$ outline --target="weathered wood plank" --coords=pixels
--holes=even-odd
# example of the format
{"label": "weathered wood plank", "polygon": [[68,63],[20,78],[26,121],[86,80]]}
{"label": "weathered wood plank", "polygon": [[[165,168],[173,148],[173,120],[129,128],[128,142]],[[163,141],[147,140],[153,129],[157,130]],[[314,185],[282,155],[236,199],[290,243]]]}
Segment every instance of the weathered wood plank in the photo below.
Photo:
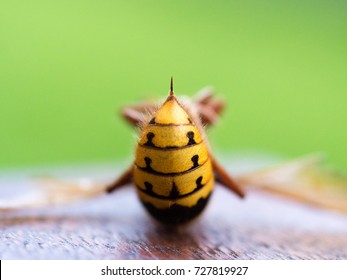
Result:
{"label": "weathered wood plank", "polygon": [[249,194],[245,201],[240,200],[223,188],[217,187],[205,212],[195,221],[185,227],[169,228],[155,222],[144,210],[137,199],[134,188],[128,187],[113,194],[72,205],[41,209],[2,213],[0,220],[0,259],[7,259],[347,259],[347,216],[302,205],[277,197],[254,193]]}

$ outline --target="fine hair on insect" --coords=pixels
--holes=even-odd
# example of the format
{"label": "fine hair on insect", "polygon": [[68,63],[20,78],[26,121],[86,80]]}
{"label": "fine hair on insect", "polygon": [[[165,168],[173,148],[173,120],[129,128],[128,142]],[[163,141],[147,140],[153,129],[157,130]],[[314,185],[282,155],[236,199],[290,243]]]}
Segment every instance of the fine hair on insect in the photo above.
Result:
{"label": "fine hair on insect", "polygon": [[262,191],[268,193],[273,193],[308,204],[343,212],[347,212],[347,182],[346,177],[321,166],[322,160],[322,155],[311,155],[289,161],[270,167],[238,175],[235,179],[223,168],[214,155],[205,132],[217,122],[225,106],[225,102],[215,97],[213,90],[205,88],[192,98],[182,96],[176,97],[171,78],[169,94],[161,103],[153,102],[143,102],[130,106],[124,107],[121,111],[122,117],[130,124],[137,129],[138,133],[133,162],[112,184],[94,181],[90,178],[75,179],[71,182],[65,180],[49,177],[34,178],[34,192],[21,192],[21,196],[15,194],[12,198],[0,197],[0,212],[26,208],[57,205],[91,198],[113,192],[123,186],[130,185],[134,187],[141,202],[149,213],[158,221],[168,224],[180,224],[188,222],[195,218],[204,210],[217,182],[239,197],[244,197],[246,191]]}
{"label": "fine hair on insect", "polygon": [[[134,163],[107,190],[111,192],[131,181],[135,186],[140,200],[144,206],[153,217],[164,223],[175,224],[187,222],[199,215],[205,207],[212,193],[216,181],[227,187],[242,198],[245,194],[217,161],[213,155],[203,127],[215,122],[222,108],[222,104],[213,100],[211,95],[206,95],[196,103],[185,104],[177,99],[173,90],[173,79],[171,79],[169,95],[160,107],[155,109],[152,104],[145,104],[124,108],[123,113],[124,118],[139,129],[139,139],[136,147]],[[147,117],[143,118],[143,113],[147,113]]]}

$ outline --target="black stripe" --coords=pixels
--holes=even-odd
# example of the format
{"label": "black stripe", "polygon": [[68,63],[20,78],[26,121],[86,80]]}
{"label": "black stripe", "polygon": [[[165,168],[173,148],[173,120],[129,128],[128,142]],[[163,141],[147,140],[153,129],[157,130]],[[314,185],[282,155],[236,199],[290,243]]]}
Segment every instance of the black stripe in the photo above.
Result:
{"label": "black stripe", "polygon": [[206,161],[196,167],[194,167],[185,171],[181,172],[171,173],[164,173],[153,170],[149,170],[145,168],[138,166],[135,162],[135,166],[139,169],[147,173],[156,175],[165,176],[178,176],[186,174],[196,170],[201,167],[208,162],[209,158],[208,156],[206,160]]}
{"label": "black stripe", "polygon": [[200,187],[196,187],[192,192],[182,195],[174,196],[165,196],[154,193],[153,191],[151,192],[150,193],[136,185],[137,189],[151,197],[156,198],[163,200],[176,200],[187,197],[191,195],[192,195],[198,191],[202,189],[211,181],[212,177],[210,177],[206,183]]}
{"label": "black stripe", "polygon": [[191,220],[200,214],[205,207],[211,195],[211,193],[205,198],[200,198],[194,206],[190,207],[183,206],[178,204],[174,204],[169,208],[161,209],[156,207],[150,203],[141,201],[146,208],[153,217],[161,222],[168,224],[178,224],[187,222]]}
{"label": "black stripe", "polygon": [[149,127],[154,126],[192,126],[196,127],[193,123],[183,124],[179,124],[171,123],[167,124],[155,123],[149,123],[148,125]]}
{"label": "black stripe", "polygon": [[195,144],[191,144],[183,146],[169,146],[165,147],[151,146],[143,144],[138,143],[138,146],[145,148],[156,150],[168,151],[177,150],[183,149],[196,146],[204,142],[202,141],[200,142]]}

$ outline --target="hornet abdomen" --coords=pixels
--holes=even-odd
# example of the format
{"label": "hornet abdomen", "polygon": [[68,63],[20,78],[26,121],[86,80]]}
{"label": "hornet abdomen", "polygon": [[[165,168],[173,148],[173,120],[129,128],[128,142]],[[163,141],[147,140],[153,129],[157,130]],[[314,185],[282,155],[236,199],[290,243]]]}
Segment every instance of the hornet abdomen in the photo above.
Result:
{"label": "hornet abdomen", "polygon": [[157,219],[163,222],[170,223],[182,223],[190,220],[199,214],[204,208],[209,198],[214,185],[214,178],[211,161],[209,157],[208,149],[196,125],[192,120],[192,118],[177,100],[172,92],[160,109],[155,113],[147,124],[143,127],[136,150],[135,163],[133,173],[137,191],[141,201],[150,213]]}

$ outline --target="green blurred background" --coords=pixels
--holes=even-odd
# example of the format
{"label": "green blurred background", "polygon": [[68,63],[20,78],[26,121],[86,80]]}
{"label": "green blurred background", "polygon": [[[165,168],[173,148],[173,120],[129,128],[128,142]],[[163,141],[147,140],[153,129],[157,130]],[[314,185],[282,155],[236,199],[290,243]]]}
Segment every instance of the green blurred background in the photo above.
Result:
{"label": "green blurred background", "polygon": [[233,1],[176,1],[46,0],[1,0],[0,5],[0,168],[99,161],[124,159],[130,156],[135,143],[132,130],[116,115],[120,107],[149,97],[158,98],[167,95],[170,76],[174,76],[176,93],[192,95],[203,86],[211,85],[228,101],[229,107],[220,123],[210,134],[214,146],[220,151],[280,154],[288,158],[318,151],[327,154],[329,163],[347,171],[346,141],[347,137],[347,1],[249,1],[245,0]]}

